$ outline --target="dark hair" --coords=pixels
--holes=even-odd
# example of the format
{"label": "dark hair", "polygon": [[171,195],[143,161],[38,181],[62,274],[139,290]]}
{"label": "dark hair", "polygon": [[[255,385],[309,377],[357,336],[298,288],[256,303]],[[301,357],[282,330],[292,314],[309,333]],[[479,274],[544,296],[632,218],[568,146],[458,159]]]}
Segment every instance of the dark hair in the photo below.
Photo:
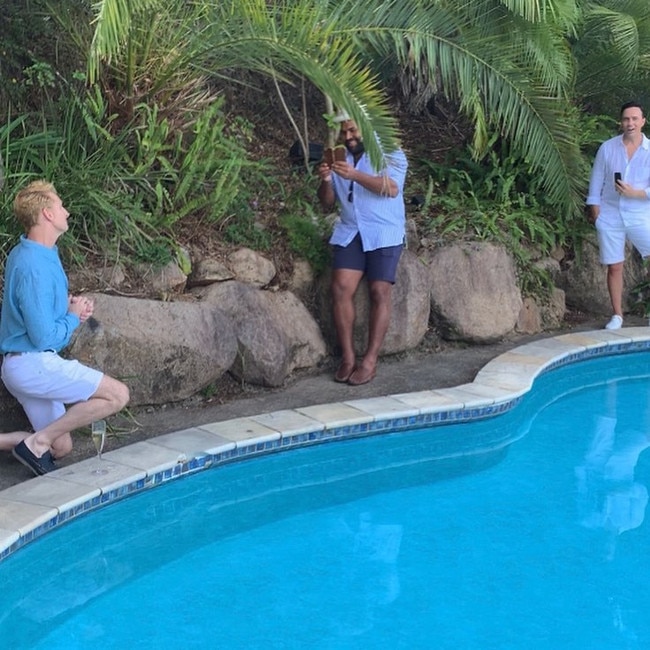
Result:
{"label": "dark hair", "polygon": [[629,108],[639,108],[641,111],[644,116],[644,112],[643,108],[640,103],[634,101],[630,101],[625,103],[621,106],[620,115],[622,116],[624,111]]}

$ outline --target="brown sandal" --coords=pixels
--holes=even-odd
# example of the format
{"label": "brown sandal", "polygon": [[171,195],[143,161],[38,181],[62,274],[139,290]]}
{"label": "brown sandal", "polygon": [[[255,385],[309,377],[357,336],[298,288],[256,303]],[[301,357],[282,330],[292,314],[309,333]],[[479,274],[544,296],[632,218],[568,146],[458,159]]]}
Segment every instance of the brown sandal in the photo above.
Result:
{"label": "brown sandal", "polygon": [[355,370],[355,364],[353,363],[342,362],[339,366],[335,375],[334,376],[334,380],[339,383],[347,383],[351,376]]}
{"label": "brown sandal", "polygon": [[363,367],[364,366],[359,366],[351,373],[348,380],[348,384],[355,386],[362,385],[368,383],[374,379],[376,375],[376,367],[369,370]]}

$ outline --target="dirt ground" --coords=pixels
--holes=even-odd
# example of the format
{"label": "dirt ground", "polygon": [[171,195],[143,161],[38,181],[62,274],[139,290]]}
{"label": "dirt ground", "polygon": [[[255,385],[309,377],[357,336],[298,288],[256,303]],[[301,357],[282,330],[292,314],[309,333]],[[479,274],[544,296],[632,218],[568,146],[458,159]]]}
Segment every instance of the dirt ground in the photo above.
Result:
{"label": "dirt ground", "polygon": [[[512,348],[530,341],[572,331],[586,331],[603,327],[604,319],[589,318],[575,322],[567,322],[562,330],[534,335],[513,335],[502,341],[488,345],[472,346],[442,342],[433,335],[427,338],[419,348],[408,353],[382,358],[375,381],[366,385],[354,387],[334,382],[332,378],[337,360],[331,359],[315,371],[297,374],[283,387],[273,389],[240,385],[227,375],[211,396],[199,396],[181,403],[152,408],[136,409],[123,416],[112,418],[109,422],[110,429],[105,451],[174,431],[179,431],[203,424],[305,406],[455,386],[472,381],[479,370],[489,361]],[[7,452],[0,452],[0,490],[34,477],[30,471],[18,462]],[[74,434],[74,451],[58,464],[63,466],[91,457],[95,452],[88,432],[81,431]],[[646,324],[641,318],[626,317],[626,326]]]}

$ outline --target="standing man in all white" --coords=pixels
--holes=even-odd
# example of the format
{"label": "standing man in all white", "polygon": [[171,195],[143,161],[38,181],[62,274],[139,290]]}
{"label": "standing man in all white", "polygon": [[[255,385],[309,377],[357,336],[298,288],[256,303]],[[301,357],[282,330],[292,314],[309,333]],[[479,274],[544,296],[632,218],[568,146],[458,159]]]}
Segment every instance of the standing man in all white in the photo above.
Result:
{"label": "standing man in all white", "polygon": [[614,314],[605,327],[611,330],[619,329],[623,323],[622,303],[623,287],[623,269],[627,237],[644,259],[650,255],[650,140],[641,132],[646,122],[642,107],[637,102],[628,102],[621,107],[620,119],[622,134],[607,140],[599,147],[592,170],[587,201],[590,221],[596,226],[600,250],[600,261],[607,266],[607,285]]}

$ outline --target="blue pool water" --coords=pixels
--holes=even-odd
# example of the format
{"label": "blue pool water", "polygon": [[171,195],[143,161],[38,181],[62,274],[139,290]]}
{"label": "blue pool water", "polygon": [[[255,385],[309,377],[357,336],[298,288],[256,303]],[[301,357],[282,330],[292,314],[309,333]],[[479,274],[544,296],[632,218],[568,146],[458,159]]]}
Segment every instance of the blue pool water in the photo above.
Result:
{"label": "blue pool water", "polygon": [[10,556],[0,566],[0,646],[15,649],[139,648],[310,649],[612,650],[650,647],[650,532],[645,522],[650,462],[650,353],[603,358],[562,368],[539,377],[531,394],[509,413],[489,420],[328,444],[216,468],[136,496],[68,524]]}

